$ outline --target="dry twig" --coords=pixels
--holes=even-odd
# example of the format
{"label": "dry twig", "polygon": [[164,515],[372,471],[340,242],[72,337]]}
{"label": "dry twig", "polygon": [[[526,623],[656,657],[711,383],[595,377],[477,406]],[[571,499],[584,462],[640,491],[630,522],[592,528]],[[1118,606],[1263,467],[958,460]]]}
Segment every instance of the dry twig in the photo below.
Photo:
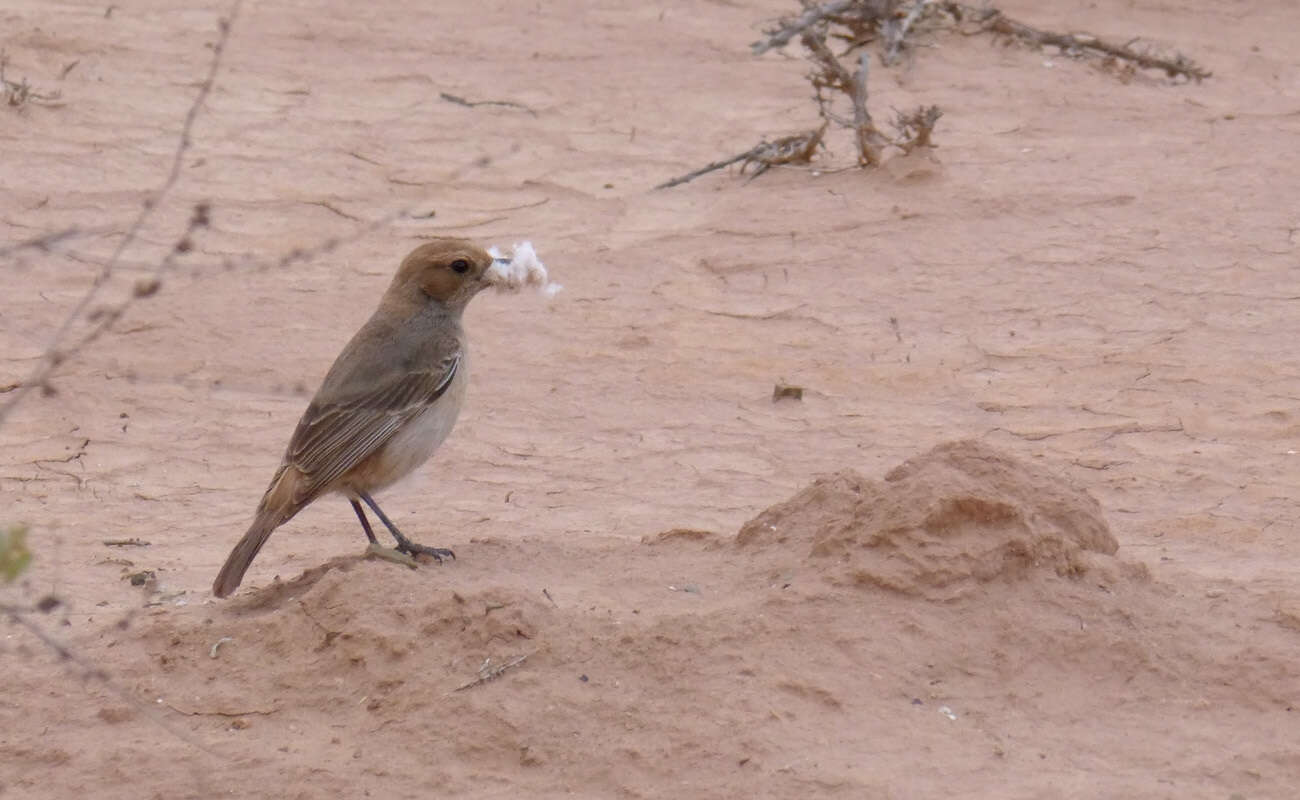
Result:
{"label": "dry twig", "polygon": [[802,133],[780,138],[772,142],[763,142],[740,154],[718,161],[655,186],[656,190],[668,188],[688,182],[709,172],[724,168],[738,162],[742,162],[742,174],[750,165],[756,165],[754,178],[774,166],[809,163],[816,149],[822,142],[827,126],[824,122],[821,127]]}
{"label": "dry twig", "polygon": [[[53,373],[68,357],[94,341],[117,320],[133,300],[149,296],[157,290],[157,284],[137,283],[135,292],[124,302],[99,314],[86,315],[87,310],[103,286],[107,284],[123,253],[135,240],[140,231],[179,179],[183,159],[192,144],[191,133],[194,123],[214,84],[233,22],[238,15],[243,0],[234,0],[229,15],[219,20],[219,34],[214,46],[208,71],[184,119],[169,171],[160,189],[142,204],[140,211],[108,261],[104,263],[90,288],[71,311],[55,334],[43,357],[26,380],[0,406],[0,425],[33,388],[49,389],[49,380]],[[188,251],[192,247],[191,234],[208,223],[208,206],[200,203],[195,208],[185,231],[155,271],[155,280],[170,267],[177,255]],[[92,329],[71,347],[64,347],[63,342],[72,328],[84,316],[90,316]]]}
{"label": "dry twig", "polygon": [[108,683],[112,683],[107,672],[77,654],[61,642],[50,635],[39,625],[28,618],[29,609],[5,603],[0,603],[0,613],[4,614],[12,622],[25,628],[62,661],[69,662],[79,668],[84,679],[93,679]]}
{"label": "dry twig", "polygon": [[980,8],[957,2],[940,2],[939,7],[959,23],[969,19],[975,26],[975,33],[988,32],[1009,37],[1034,47],[1057,46],[1065,53],[1076,56],[1090,56],[1113,59],[1134,65],[1139,68],[1161,70],[1171,78],[1181,77],[1199,82],[1212,76],[1211,72],[1180,53],[1167,57],[1136,50],[1131,46],[1136,39],[1124,44],[1116,44],[1087,33],[1063,34],[1039,29],[1009,17],[995,7]]}
{"label": "dry twig", "polygon": [[935,147],[931,140],[931,136],[934,126],[943,113],[937,106],[922,106],[909,113],[898,112],[893,124],[898,133],[892,143],[907,154],[918,148],[925,147]]}
{"label": "dry twig", "polygon": [[[892,139],[877,128],[868,109],[869,57],[865,51],[858,56],[856,69],[852,74],[826,44],[828,37],[846,41],[845,54],[879,39],[883,64],[893,66],[923,19],[933,19],[952,27],[975,26],[964,33],[990,33],[1018,40],[1035,47],[1056,46],[1068,55],[1102,57],[1104,67],[1120,65],[1119,76],[1124,81],[1138,68],[1161,69],[1172,78],[1182,77],[1199,81],[1212,74],[1182,54],[1166,57],[1133,49],[1133,41],[1120,45],[1086,33],[1063,34],[1042,30],[1005,16],[997,7],[977,7],[950,0],[840,0],[818,5],[802,0],[802,13],[782,19],[750,47],[755,56],[783,46],[798,36],[816,67],[807,76],[814,89],[819,112],[825,123],[820,130],[785,140],[796,144],[788,161],[773,159],[766,143],[658,185],[656,190],[675,186],[734,163],[759,164],[758,174],[776,163],[808,162],[821,141],[829,122],[853,130],[859,167],[879,166],[888,147],[898,147],[905,155],[923,147],[934,147],[933,130],[943,113],[936,105],[921,106],[908,113],[898,113],[893,123],[898,132]],[[835,113],[833,106],[837,92],[848,97],[853,111],[851,121]]]}
{"label": "dry twig", "polygon": [[742,174],[750,165],[756,165],[754,178],[774,166],[809,163],[817,148],[823,140],[827,127],[825,122],[822,126],[799,134],[783,137],[769,143],[763,143],[752,149],[742,165]]}
{"label": "dry twig", "polygon": [[419,218],[412,215],[408,209],[398,209],[367,222],[354,230],[346,236],[328,238],[311,247],[292,248],[274,260],[245,259],[237,263],[229,259],[222,265],[231,269],[238,267],[259,270],[287,267],[296,264],[310,262],[343,246],[361,240],[374,231],[387,227],[397,220]]}
{"label": "dry twig", "polygon": [[884,29],[886,48],[882,56],[883,63],[887,66],[894,65],[904,45],[907,34],[934,0],[915,0],[910,10],[900,19],[892,17],[884,23]]}
{"label": "dry twig", "polygon": [[670,188],[685,183],[710,172],[724,168],[732,164],[749,159],[762,147],[767,143],[762,143],[749,150],[726,159],[712,162],[700,168],[669,180],[654,187],[655,190]]}
{"label": "dry twig", "polygon": [[829,17],[843,12],[862,0],[837,0],[824,6],[809,6],[799,17],[786,21],[774,30],[767,31],[767,38],[753,43],[751,49],[754,55],[761,55],[769,50],[782,47],[796,36]]}
{"label": "dry twig", "polygon": [[57,656],[59,661],[75,666],[79,670],[83,680],[96,681],[115,694],[124,702],[148,716],[152,722],[176,738],[208,754],[215,754],[207,745],[199,741],[188,732],[178,729],[162,718],[147,704],[140,701],[133,692],[118,683],[102,668],[79,655],[66,645],[46,632],[43,627],[27,617],[31,610],[6,603],[0,603],[0,614],[8,618],[11,622],[24,628]]}
{"label": "dry twig", "polygon": [[5,104],[14,107],[21,107],[29,102],[46,105],[56,105],[62,94],[57,90],[50,92],[38,92],[28,83],[26,77],[16,82],[9,79],[5,76],[5,71],[8,64],[8,55],[0,50],[0,91],[2,91]]}
{"label": "dry twig", "polygon": [[457,692],[472,688],[500,677],[506,671],[522,664],[531,654],[523,654],[500,664],[493,665],[490,658],[485,660],[480,667],[476,678],[457,687],[453,692]]}
{"label": "dry twig", "polygon": [[854,112],[854,129],[859,151],[859,164],[863,166],[877,166],[882,161],[882,152],[885,138],[875,126],[867,109],[867,100],[868,96],[867,83],[870,57],[866,51],[860,53],[858,71],[854,74],[851,94]]}
{"label": "dry twig", "polygon": [[974,28],[967,33],[991,33],[1012,38],[1034,47],[1055,46],[1072,55],[1098,57],[1132,65],[1137,68],[1161,70],[1172,78],[1183,77],[1197,82],[1212,76],[1211,72],[1183,55],[1164,56],[1134,49],[1132,41],[1118,44],[1087,33],[1066,34],[1043,30],[1010,17],[994,6],[976,6],[950,0],[915,0],[903,11],[903,0],[837,0],[824,5],[807,5],[800,15],[784,19],[761,40],[750,46],[755,55],[786,45],[793,39],[820,24],[841,28],[844,32],[832,30],[831,36],[848,41],[850,50],[876,39],[882,39],[882,62],[888,66],[895,64],[915,25],[931,10],[944,14],[958,25],[969,22]]}
{"label": "dry twig", "polygon": [[89,235],[98,235],[111,232],[111,228],[106,227],[92,228],[82,228],[73,226],[64,229],[43,234],[6,245],[0,248],[0,258],[12,255],[24,250],[35,250],[48,253],[56,245],[66,240]]}
{"label": "dry twig", "polygon": [[[867,108],[867,87],[869,56],[865,51],[860,55],[857,73],[850,74],[825,44],[825,31],[804,31],[801,40],[810,53],[815,66],[819,68],[808,76],[814,88],[821,116],[828,121],[835,121],[854,130],[858,148],[858,163],[863,166],[875,166],[881,162],[883,150],[890,142],[876,127]],[[837,117],[831,110],[831,100],[823,95],[823,89],[837,90],[850,97],[853,108],[853,121],[849,123]]]}
{"label": "dry twig", "polygon": [[524,111],[528,113],[533,117],[537,117],[537,113],[531,108],[527,106],[516,102],[488,100],[480,101],[470,101],[462,97],[445,92],[440,92],[440,97],[445,101],[466,107],[471,108],[482,106],[495,106],[515,109]]}

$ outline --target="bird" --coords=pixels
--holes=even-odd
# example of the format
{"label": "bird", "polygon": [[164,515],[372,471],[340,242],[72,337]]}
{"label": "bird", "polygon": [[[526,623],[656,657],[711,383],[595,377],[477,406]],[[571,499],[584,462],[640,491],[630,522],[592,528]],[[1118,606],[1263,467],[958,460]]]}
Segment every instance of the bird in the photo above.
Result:
{"label": "bird", "polygon": [[438,562],[455,556],[450,549],[422,545],[409,540],[380,508],[371,494],[396,482],[424,463],[444,441],[455,424],[466,393],[469,358],[461,317],[470,300],[504,273],[494,268],[494,256],[468,240],[440,237],[419,245],[404,258],[376,311],[343,348],[295,428],[281,462],[259,504],[250,527],[230,553],[211,587],[217,598],[232,595],[272,532],[320,497],[338,492],[348,498],[372,547],[379,545],[362,504],[370,509],[396,540],[396,551],[412,556],[423,553]]}

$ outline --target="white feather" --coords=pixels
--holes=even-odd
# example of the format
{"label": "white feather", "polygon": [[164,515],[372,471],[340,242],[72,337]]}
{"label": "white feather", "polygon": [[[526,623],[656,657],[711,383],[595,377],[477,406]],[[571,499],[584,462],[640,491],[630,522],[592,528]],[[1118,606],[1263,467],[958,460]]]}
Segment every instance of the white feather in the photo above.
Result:
{"label": "white feather", "polygon": [[546,267],[537,256],[531,242],[526,241],[514,245],[513,251],[508,261],[497,247],[493,246],[487,251],[495,260],[487,273],[489,280],[501,292],[516,292],[525,286],[537,286],[540,292],[549,298],[554,296],[562,289],[561,285],[551,282]]}

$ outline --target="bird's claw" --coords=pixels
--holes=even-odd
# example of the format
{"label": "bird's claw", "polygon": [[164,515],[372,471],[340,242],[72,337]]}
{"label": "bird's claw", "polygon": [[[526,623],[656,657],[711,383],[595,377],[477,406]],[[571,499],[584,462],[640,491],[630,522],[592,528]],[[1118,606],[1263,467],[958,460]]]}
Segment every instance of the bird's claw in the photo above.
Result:
{"label": "bird's claw", "polygon": [[455,553],[450,549],[427,546],[408,541],[404,541],[397,544],[396,550],[414,557],[418,555],[427,555],[440,564],[446,558],[455,559]]}

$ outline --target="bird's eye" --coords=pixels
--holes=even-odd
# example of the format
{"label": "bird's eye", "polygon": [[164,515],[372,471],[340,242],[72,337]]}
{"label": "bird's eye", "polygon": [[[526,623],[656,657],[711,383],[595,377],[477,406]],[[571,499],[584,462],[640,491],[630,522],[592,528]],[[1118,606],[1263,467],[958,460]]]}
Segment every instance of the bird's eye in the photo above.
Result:
{"label": "bird's eye", "polygon": [[460,274],[466,273],[470,269],[470,265],[468,261],[464,259],[457,259],[450,264],[451,269]]}

